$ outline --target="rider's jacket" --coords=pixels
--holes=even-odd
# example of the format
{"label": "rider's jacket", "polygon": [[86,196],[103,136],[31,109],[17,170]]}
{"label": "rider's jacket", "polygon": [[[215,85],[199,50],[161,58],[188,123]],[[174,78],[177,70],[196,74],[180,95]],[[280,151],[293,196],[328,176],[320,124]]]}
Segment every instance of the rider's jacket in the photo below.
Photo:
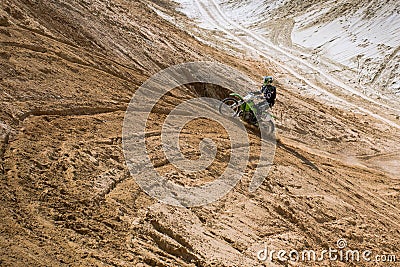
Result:
{"label": "rider's jacket", "polygon": [[276,87],[269,84],[262,86],[260,92],[264,95],[265,99],[270,105],[271,108],[274,105],[276,96]]}

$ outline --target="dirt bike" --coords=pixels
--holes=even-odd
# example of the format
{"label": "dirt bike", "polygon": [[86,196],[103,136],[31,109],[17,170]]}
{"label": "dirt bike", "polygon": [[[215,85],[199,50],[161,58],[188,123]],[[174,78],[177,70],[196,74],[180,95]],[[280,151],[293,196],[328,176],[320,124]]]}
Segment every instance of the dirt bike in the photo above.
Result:
{"label": "dirt bike", "polygon": [[[238,117],[242,119],[242,120],[246,122],[254,125],[260,127],[260,129],[266,130],[271,133],[275,131],[275,126],[273,120],[274,117],[266,110],[269,108],[268,104],[258,106],[254,103],[254,99],[258,98],[261,95],[259,94],[251,92],[244,97],[236,93],[231,93],[228,98],[223,99],[219,107],[219,111],[223,116]],[[261,112],[261,114],[257,113]]]}

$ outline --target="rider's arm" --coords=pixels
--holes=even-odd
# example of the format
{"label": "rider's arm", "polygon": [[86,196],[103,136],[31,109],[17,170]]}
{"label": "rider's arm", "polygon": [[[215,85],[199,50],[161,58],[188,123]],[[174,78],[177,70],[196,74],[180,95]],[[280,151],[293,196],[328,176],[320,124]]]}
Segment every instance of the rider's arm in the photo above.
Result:
{"label": "rider's arm", "polygon": [[272,93],[271,100],[275,100],[276,96],[276,87],[273,86],[272,89]]}

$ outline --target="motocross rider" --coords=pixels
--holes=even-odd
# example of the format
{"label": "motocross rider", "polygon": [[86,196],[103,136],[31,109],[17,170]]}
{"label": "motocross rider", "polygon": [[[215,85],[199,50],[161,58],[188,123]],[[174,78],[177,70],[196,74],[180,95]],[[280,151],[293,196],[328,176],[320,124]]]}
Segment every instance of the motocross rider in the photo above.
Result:
{"label": "motocross rider", "polygon": [[261,87],[260,91],[255,92],[256,95],[263,95],[261,96],[264,100],[256,105],[257,111],[257,116],[260,116],[264,110],[268,108],[272,108],[275,103],[276,93],[276,87],[272,85],[273,80],[273,76],[265,76],[263,80],[263,84]]}

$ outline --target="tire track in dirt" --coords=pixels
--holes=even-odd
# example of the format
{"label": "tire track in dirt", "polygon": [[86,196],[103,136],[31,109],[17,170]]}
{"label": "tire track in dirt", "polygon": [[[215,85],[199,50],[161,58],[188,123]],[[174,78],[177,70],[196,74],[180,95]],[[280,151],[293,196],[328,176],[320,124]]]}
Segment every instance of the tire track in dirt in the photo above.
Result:
{"label": "tire track in dirt", "polygon": [[[137,68],[134,68],[129,66],[125,64],[123,64],[115,60],[108,58],[100,53],[94,50],[90,51],[90,56],[93,57],[97,57],[102,60],[109,62],[110,62],[125,69],[128,69],[135,72],[140,71],[143,75],[144,67],[139,61],[132,57],[128,55],[129,59],[136,64]],[[35,34],[41,35],[41,36],[65,46],[75,49],[82,49],[82,48],[67,40],[61,39],[45,33],[39,30],[33,29],[21,24],[15,24],[28,32],[31,32]]]}
{"label": "tire track in dirt", "polygon": [[[321,175],[317,178],[325,185],[333,188],[332,192],[341,192],[337,194],[338,198],[344,199],[348,199],[354,202],[354,196],[362,196],[364,203],[370,202],[370,205],[365,205],[369,211],[376,215],[379,215],[389,221],[392,225],[397,226],[400,230],[400,209],[383,199],[377,195],[370,192],[364,188],[361,184],[354,181],[350,184],[343,178],[337,177],[332,184],[332,179],[327,178],[323,175]],[[328,159],[333,160],[341,164],[350,168],[362,167],[360,166],[352,166],[345,163],[340,158],[336,157],[332,157],[323,153],[313,150],[309,149],[303,145],[296,145],[292,143],[291,146],[297,150],[303,151],[310,154]],[[381,207],[373,207],[377,200],[381,203]],[[363,168],[368,170],[367,166]],[[375,172],[375,170],[371,169],[369,170]],[[383,211],[387,211],[387,213],[382,213]],[[392,218],[396,218],[398,220],[393,220]],[[307,162],[311,162],[308,159]],[[340,188],[336,186],[338,184]]]}
{"label": "tire track in dirt", "polygon": [[272,29],[272,33],[271,40],[275,45],[281,46],[282,45],[291,48],[293,44],[292,43],[291,34],[294,27],[295,21],[292,19],[281,19],[277,21],[275,21],[272,26],[271,24]]}
{"label": "tire track in dirt", "polygon": [[66,109],[59,109],[45,110],[35,109],[24,113],[19,116],[20,121],[23,121],[30,116],[55,116],[53,115],[60,116],[80,116],[87,115],[89,116],[102,114],[111,113],[119,111],[125,111],[127,107],[124,106],[120,107],[77,107]]}
{"label": "tire track in dirt", "polygon": [[59,52],[48,49],[44,47],[30,44],[25,44],[13,42],[1,42],[0,45],[5,46],[16,47],[29,50],[33,52],[42,53],[50,53],[58,57],[71,63],[95,69],[98,71],[103,72],[107,74],[126,81],[131,82],[135,80],[125,76],[118,72],[114,71],[110,68],[102,68],[92,62],[85,61],[78,56],[63,52]]}
{"label": "tire track in dirt", "polygon": [[381,65],[379,69],[378,69],[370,83],[373,85],[371,86],[375,86],[376,82],[381,76],[384,71],[389,63],[393,60],[400,50],[400,46],[398,47],[397,47]]}

